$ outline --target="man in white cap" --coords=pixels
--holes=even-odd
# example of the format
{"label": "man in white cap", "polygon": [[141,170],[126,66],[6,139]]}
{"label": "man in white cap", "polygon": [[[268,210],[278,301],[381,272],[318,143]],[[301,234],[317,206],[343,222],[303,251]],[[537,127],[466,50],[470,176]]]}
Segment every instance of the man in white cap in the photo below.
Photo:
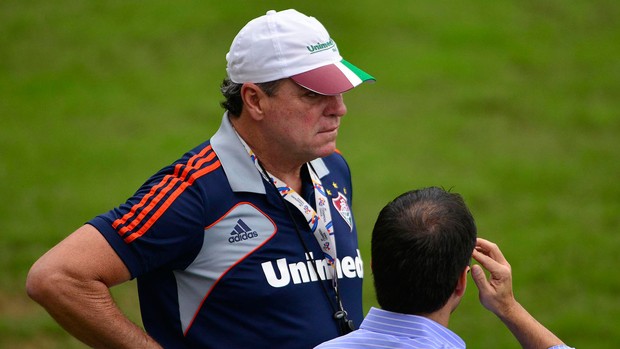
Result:
{"label": "man in white cap", "polygon": [[[27,291],[69,332],[90,346],[117,348],[275,348],[308,348],[357,328],[362,319],[362,288],[363,266],[357,243],[357,232],[350,207],[352,200],[350,171],[343,157],[335,150],[340,119],[347,111],[341,94],[373,77],[343,60],[333,39],[316,19],[292,10],[272,11],[249,22],[236,36],[226,57],[228,77],[222,85],[225,113],[218,133],[151,177],[135,194],[120,206],[89,221],[37,261],[28,275]],[[108,288],[137,277],[142,317],[146,332],[130,322],[113,302]]]}

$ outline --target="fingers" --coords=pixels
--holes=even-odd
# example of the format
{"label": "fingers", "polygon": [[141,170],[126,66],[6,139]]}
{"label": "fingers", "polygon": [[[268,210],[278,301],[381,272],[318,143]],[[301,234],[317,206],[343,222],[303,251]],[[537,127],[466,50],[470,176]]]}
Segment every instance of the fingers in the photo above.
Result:
{"label": "fingers", "polygon": [[495,312],[497,302],[495,299],[497,292],[491,284],[487,279],[486,275],[483,269],[480,265],[473,265],[471,268],[471,272],[472,278],[475,284],[478,289],[478,294],[480,303],[487,309],[493,312]]}
{"label": "fingers", "polygon": [[482,292],[486,292],[488,287],[489,287],[485,273],[483,269],[478,265],[473,265],[471,268],[471,272],[472,278],[474,282],[478,289]]}
{"label": "fingers", "polygon": [[477,238],[476,246],[475,249],[483,254],[488,256],[499,263],[504,265],[508,264],[508,263],[503,254],[499,248],[496,244],[492,242],[482,238]]}
{"label": "fingers", "polygon": [[[505,313],[515,302],[512,290],[512,278],[511,267],[496,244],[484,239],[478,238],[472,256],[480,265],[472,265],[472,278],[479,291],[479,297],[480,301],[483,306],[497,315]],[[485,269],[490,273],[487,277]]]}
{"label": "fingers", "polygon": [[472,257],[482,266],[486,269],[492,274],[496,274],[501,272],[506,266],[499,263],[491,257],[476,249],[473,252]]}
{"label": "fingers", "polygon": [[472,256],[482,267],[490,272],[490,277],[489,281],[494,284],[499,282],[504,283],[511,283],[511,266],[505,258],[497,245],[485,239],[478,238],[475,249],[473,252]]}

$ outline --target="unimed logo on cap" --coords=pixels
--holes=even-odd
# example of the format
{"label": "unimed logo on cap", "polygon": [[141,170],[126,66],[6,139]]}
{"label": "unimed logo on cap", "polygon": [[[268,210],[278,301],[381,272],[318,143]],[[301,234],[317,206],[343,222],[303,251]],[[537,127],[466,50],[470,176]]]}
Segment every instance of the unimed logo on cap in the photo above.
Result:
{"label": "unimed logo on cap", "polygon": [[331,39],[327,42],[321,43],[317,43],[316,45],[312,45],[306,46],[309,52],[314,53],[316,53],[331,49],[332,48],[336,49],[335,48],[335,42],[330,38]]}

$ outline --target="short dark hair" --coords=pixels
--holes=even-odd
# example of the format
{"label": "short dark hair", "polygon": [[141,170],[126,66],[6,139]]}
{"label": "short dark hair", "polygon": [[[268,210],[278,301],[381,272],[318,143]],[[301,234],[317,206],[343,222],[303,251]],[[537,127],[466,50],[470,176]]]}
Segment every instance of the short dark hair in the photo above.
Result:
{"label": "short dark hair", "polygon": [[371,245],[372,268],[377,299],[379,304],[384,310],[408,314],[421,315],[433,313],[444,306],[455,289],[460,275],[470,263],[477,236],[477,231],[473,217],[460,195],[437,187],[430,187],[404,193],[386,205],[381,211],[373,229]]}
{"label": "short dark hair", "polygon": [[[242,113],[243,103],[241,96],[241,89],[243,85],[242,83],[236,83],[228,78],[225,78],[220,86],[220,90],[225,99],[219,104],[232,115],[237,117]],[[258,86],[269,96],[273,96],[276,92],[282,79],[278,80],[255,84]]]}

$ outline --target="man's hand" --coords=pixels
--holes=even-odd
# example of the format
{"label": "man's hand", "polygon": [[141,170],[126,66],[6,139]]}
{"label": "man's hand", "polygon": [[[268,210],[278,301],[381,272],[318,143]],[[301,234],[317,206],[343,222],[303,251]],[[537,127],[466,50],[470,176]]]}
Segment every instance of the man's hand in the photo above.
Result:
{"label": "man's hand", "polygon": [[[512,274],[510,265],[505,258],[497,245],[485,239],[478,238],[475,249],[473,253],[473,258],[482,265],[472,265],[472,277],[479,291],[479,299],[483,306],[495,314],[500,317],[505,316],[517,305],[512,288]],[[482,267],[489,271],[490,275],[488,280]]]}
{"label": "man's hand", "polygon": [[[556,346],[560,348],[567,348],[558,337],[532,317],[515,299],[512,288],[512,273],[510,265],[505,258],[497,245],[484,239],[478,238],[472,257],[481,265],[472,265],[472,277],[479,290],[479,299],[483,306],[498,316],[525,349],[533,349],[550,348]],[[482,267],[488,270],[490,274],[488,280]]]}

